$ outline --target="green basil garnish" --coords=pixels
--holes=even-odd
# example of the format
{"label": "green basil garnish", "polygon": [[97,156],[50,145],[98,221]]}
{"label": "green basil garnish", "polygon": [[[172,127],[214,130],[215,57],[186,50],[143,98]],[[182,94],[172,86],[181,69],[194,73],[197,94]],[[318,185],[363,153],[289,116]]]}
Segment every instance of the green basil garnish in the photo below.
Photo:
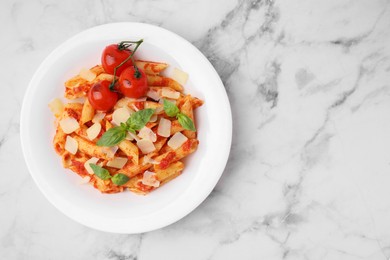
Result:
{"label": "green basil garnish", "polygon": [[170,117],[176,117],[178,120],[180,124],[184,129],[192,131],[196,131],[196,129],[193,120],[189,117],[180,111],[178,107],[173,103],[164,99],[163,102],[164,106],[164,110],[166,114]]}
{"label": "green basil garnish", "polygon": [[94,172],[94,174],[98,177],[103,180],[107,180],[111,179],[114,184],[119,186],[124,184],[129,181],[130,178],[124,174],[118,173],[113,176],[111,176],[108,170],[101,167],[95,164],[92,164],[91,162],[90,166]]}
{"label": "green basil garnish", "polygon": [[130,178],[124,174],[118,173],[114,175],[111,179],[113,183],[119,186],[124,184],[129,181]]}
{"label": "green basil garnish", "polygon": [[108,170],[101,167],[95,164],[89,163],[91,164],[89,164],[93,171],[96,176],[103,180],[107,180],[111,178],[111,176]]}
{"label": "green basil garnish", "polygon": [[131,114],[126,123],[121,123],[121,125],[110,129],[104,133],[97,143],[98,146],[106,146],[110,147],[118,144],[125,139],[128,130],[129,131],[135,134],[135,131],[143,128],[150,119],[153,114],[155,110],[153,109],[143,109]]}

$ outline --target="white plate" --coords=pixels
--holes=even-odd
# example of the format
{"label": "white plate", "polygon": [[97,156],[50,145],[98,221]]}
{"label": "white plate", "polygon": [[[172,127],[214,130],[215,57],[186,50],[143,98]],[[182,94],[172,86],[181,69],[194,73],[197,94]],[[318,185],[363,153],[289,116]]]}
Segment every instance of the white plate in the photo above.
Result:
{"label": "white plate", "polygon": [[[39,67],[31,80],[24,98],[21,116],[21,138],[24,156],[31,174],[37,185],[50,202],[67,216],[80,223],[99,230],[118,233],[137,233],[149,231],[166,226],[182,218],[196,208],[210,193],[221,176],[227,161],[231,145],[232,123],[230,105],[223,85],[216,71],[202,53],[186,40],[171,32],[152,25],[137,23],[116,23],[95,27],[82,32],[68,40],[52,52]],[[78,73],[81,68],[88,68],[100,63],[100,55],[106,45],[126,40],[137,40],[141,38],[145,40],[137,52],[139,57],[146,60],[164,61],[189,73],[189,81],[185,87],[185,91],[205,101],[205,104],[196,111],[198,134],[200,142],[198,150],[186,159],[183,174],[174,180],[146,196],[139,196],[127,191],[119,194],[103,194],[89,185],[79,185],[81,178],[69,170],[63,169],[60,158],[52,148],[52,139],[55,131],[53,122],[54,118],[48,108],[48,104],[54,97],[63,97],[65,80]]]}

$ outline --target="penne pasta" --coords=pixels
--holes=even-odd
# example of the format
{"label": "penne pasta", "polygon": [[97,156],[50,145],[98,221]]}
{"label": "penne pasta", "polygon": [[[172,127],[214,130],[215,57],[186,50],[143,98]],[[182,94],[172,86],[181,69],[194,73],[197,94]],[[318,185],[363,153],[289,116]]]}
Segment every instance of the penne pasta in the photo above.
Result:
{"label": "penne pasta", "polygon": [[195,97],[193,97],[190,95],[182,95],[177,101],[176,105],[180,107],[182,106],[184,102],[188,99],[190,100],[192,105],[192,109],[194,110],[199,107],[203,105],[204,102],[201,100]]}
{"label": "penne pasta", "polygon": [[182,146],[177,149],[173,151],[169,151],[154,158],[155,160],[159,162],[159,164],[154,165],[154,170],[162,170],[167,168],[171,164],[185,157],[194,152],[197,148],[199,141],[196,139],[188,139]]}
{"label": "penne pasta", "polygon": [[132,162],[136,165],[138,165],[139,161],[139,151],[137,146],[128,140],[124,140],[118,144],[119,149],[125,153],[128,157],[130,157]]}
{"label": "penne pasta", "polygon": [[65,149],[64,147],[65,147],[66,136],[67,136],[59,126],[56,130],[55,137],[54,135],[53,141],[53,145],[55,150],[57,154],[61,155],[64,153]]}
{"label": "penne pasta", "polygon": [[155,151],[154,151],[150,154],[147,156],[152,157],[157,156],[162,148],[165,144],[167,140],[167,138],[159,136],[158,135],[157,140],[154,144],[155,148],[156,148]]}
{"label": "penne pasta", "polygon": [[65,82],[65,97],[68,99],[74,99],[86,96],[87,93],[91,87],[94,83],[99,81],[100,80],[99,75],[103,74],[104,70],[103,70],[102,66],[95,66],[89,70],[98,76],[93,80],[95,81],[90,82],[78,75],[70,79]]}
{"label": "penne pasta", "polygon": [[183,91],[183,87],[177,82],[174,80],[173,79],[157,75],[147,75],[147,81],[149,86],[164,86],[169,87],[177,91],[181,92]]}
{"label": "penne pasta", "polygon": [[169,134],[173,135],[178,132],[180,132],[184,130],[184,129],[180,124],[178,121],[179,120],[173,120],[171,123],[171,133]]}
{"label": "penne pasta", "polygon": [[163,63],[148,61],[137,60],[135,63],[137,67],[143,69],[146,74],[158,74],[169,66],[167,65],[169,64]]}
{"label": "penne pasta", "polygon": [[[169,167],[163,170],[161,170],[155,171],[156,179],[159,183],[159,187],[160,187],[165,184],[172,180],[181,174],[184,168],[184,164],[182,162],[178,161],[169,166]],[[142,183],[143,175],[143,173],[141,173],[131,179],[126,185],[127,188],[135,193],[144,195],[156,189],[158,187],[149,186]]]}
{"label": "penne pasta", "polygon": [[163,107],[162,104],[161,104],[157,102],[151,101],[145,101],[144,103],[144,107],[145,109],[149,108],[157,110],[155,112],[155,114],[161,114],[165,111],[163,111]]}
{"label": "penne pasta", "polygon": [[180,161],[176,161],[178,162],[173,163],[167,168],[163,170],[157,170],[155,171],[157,178],[161,183],[160,182],[160,186],[165,183],[171,180],[178,175],[177,174],[177,173],[181,173],[184,168],[184,164]]}
{"label": "penne pasta", "polygon": [[[191,118],[195,126],[195,124],[192,105],[190,96],[186,96],[186,97],[183,104],[180,108],[182,113],[186,115],[190,118]],[[184,130],[183,133],[187,138],[192,139],[196,138],[196,132],[188,130]]]}
{"label": "penne pasta", "polygon": [[79,103],[69,103],[65,105],[63,113],[61,117],[62,118],[69,117],[71,117],[75,118],[78,122],[80,120],[83,106],[83,104]]}
{"label": "penne pasta", "polygon": [[124,188],[123,186],[118,186],[114,184],[113,184],[111,180],[105,180],[99,179],[96,175],[92,175],[91,181],[90,181],[94,186],[96,188],[102,192],[105,193],[116,193],[121,192],[125,189]]}
{"label": "penne pasta", "polygon": [[101,73],[103,74],[98,75],[93,82],[94,83],[101,81],[112,81],[114,78],[114,76],[110,74],[105,73]]}
{"label": "penne pasta", "polygon": [[132,177],[136,176],[136,175],[141,173],[150,168],[153,165],[150,163],[144,163],[144,158],[146,157],[141,157],[139,161],[139,164],[137,165],[130,161],[126,162],[128,163],[121,169],[117,171],[126,175],[131,178]]}
{"label": "penne pasta", "polygon": [[114,108],[115,110],[119,108],[126,107],[128,107],[129,103],[130,105],[130,100],[128,98],[124,97],[124,98],[119,99],[115,105]]}
{"label": "penne pasta", "polygon": [[94,143],[85,139],[74,133],[70,135],[78,142],[78,150],[86,154],[90,157],[96,157],[102,159],[109,160],[113,158],[113,154],[111,153],[109,148],[105,147],[102,147],[98,146]]}
{"label": "penne pasta", "polygon": [[88,99],[86,99],[83,106],[80,120],[80,124],[82,125],[92,120],[95,114],[95,111],[91,104],[89,103]]}
{"label": "penne pasta", "polygon": [[88,126],[82,125],[80,128],[75,131],[76,134],[85,139],[88,140],[88,137],[86,132],[88,128],[86,127]]}

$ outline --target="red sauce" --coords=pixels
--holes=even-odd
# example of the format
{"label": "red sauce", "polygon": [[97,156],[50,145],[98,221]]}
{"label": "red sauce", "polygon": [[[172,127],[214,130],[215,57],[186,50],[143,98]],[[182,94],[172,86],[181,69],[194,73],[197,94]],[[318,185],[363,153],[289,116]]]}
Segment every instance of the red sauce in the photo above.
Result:
{"label": "red sauce", "polygon": [[[58,154],[61,155],[61,154],[63,150],[63,149],[57,141],[55,144],[55,149]],[[57,134],[58,130],[58,128],[56,131]]]}
{"label": "red sauce", "polygon": [[106,120],[111,122],[112,120],[112,114],[109,114],[105,116],[105,118]]}
{"label": "red sauce", "polygon": [[88,128],[92,126],[93,124],[93,122],[91,121],[86,122],[85,124]]}
{"label": "red sauce", "polygon": [[169,84],[172,80],[169,78],[162,77],[161,80],[162,81],[158,83],[161,83],[157,85],[164,86],[168,86]]}
{"label": "red sauce", "polygon": [[161,160],[160,165],[159,163],[159,168],[162,169],[166,169],[171,163],[176,156],[176,153],[174,152],[169,152],[167,156]]}
{"label": "red sauce", "polygon": [[87,174],[86,170],[83,163],[79,161],[75,160],[72,160],[72,165],[76,168],[76,172],[81,175],[83,176]]}
{"label": "red sauce", "polygon": [[143,110],[144,108],[144,102],[134,102],[135,108],[136,106],[139,110]]}
{"label": "red sauce", "polygon": [[150,66],[150,70],[154,72],[154,73],[158,73],[159,71],[157,67],[158,64],[150,63],[149,62],[145,64],[144,69],[145,70],[147,70]]}
{"label": "red sauce", "polygon": [[183,147],[183,151],[186,152],[188,152],[190,150],[191,146],[191,139],[188,140],[184,143],[182,147]]}
{"label": "red sauce", "polygon": [[65,108],[66,111],[69,116],[75,118],[78,122],[80,119],[80,115],[75,111],[74,110],[69,108]]}
{"label": "red sauce", "polygon": [[142,182],[138,182],[137,185],[138,189],[144,192],[146,192],[152,190],[153,188],[152,186],[148,186],[143,184]]}
{"label": "red sauce", "polygon": [[82,91],[82,88],[79,86],[76,87],[72,89],[74,89],[74,93],[78,93]]}
{"label": "red sauce", "polygon": [[105,131],[103,128],[104,127],[102,127],[97,137],[95,138],[100,139],[101,138]]}
{"label": "red sauce", "polygon": [[157,69],[157,64],[149,64],[151,65],[151,69],[154,73],[158,73],[159,71],[158,67]]}

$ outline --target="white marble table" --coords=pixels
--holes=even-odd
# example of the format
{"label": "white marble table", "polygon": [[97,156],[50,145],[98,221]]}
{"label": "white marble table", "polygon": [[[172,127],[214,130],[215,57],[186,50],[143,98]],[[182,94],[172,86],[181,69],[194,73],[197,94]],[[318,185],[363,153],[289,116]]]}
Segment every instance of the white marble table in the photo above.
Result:
{"label": "white marble table", "polygon": [[[30,0],[23,1],[1,0],[0,5],[0,75],[1,81],[0,108],[0,259],[191,259],[388,259],[390,254],[390,2],[379,0],[349,0],[245,1],[241,0],[195,1],[80,1]],[[169,227],[139,235],[119,235],[95,231],[70,220],[57,210],[45,199],[32,180],[22,157],[19,136],[19,115],[26,86],[35,70],[48,53],[70,36],[95,25],[119,21],[137,21],[155,24],[173,31],[195,44],[211,61],[224,81],[232,107],[234,123],[234,134],[231,155],[224,174],[212,194],[191,214]]]}

